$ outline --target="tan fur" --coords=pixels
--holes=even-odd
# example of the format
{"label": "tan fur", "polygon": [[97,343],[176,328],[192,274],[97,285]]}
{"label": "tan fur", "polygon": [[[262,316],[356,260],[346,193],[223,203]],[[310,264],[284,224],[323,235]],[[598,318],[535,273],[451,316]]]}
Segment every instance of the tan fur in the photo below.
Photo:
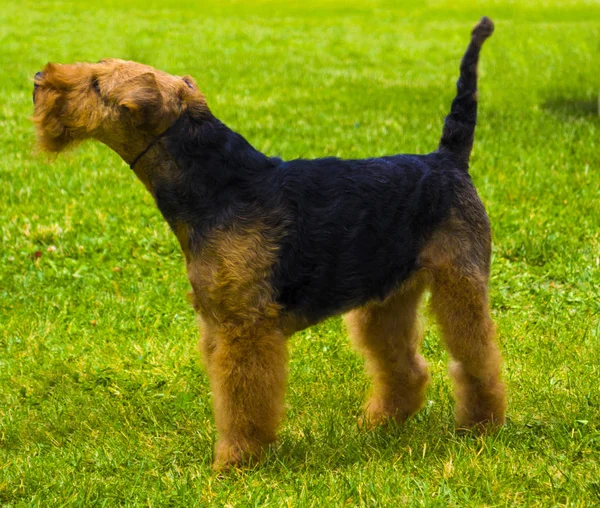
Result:
{"label": "tan fur", "polygon": [[285,337],[279,326],[280,306],[274,302],[269,280],[271,269],[276,260],[278,245],[276,235],[260,224],[244,230],[218,231],[210,237],[198,255],[188,265],[188,275],[194,291],[194,304],[204,324],[200,346],[209,375],[214,401],[216,422],[220,438],[215,449],[215,466],[219,468],[257,458],[266,444],[275,440],[277,427],[282,417],[287,366],[287,354]]}
{"label": "tan fur", "polygon": [[261,327],[248,329],[244,335],[231,334],[230,330],[222,329],[217,332],[215,339],[215,346],[208,363],[208,369],[214,401],[216,423],[220,438],[215,448],[215,467],[220,468],[259,457],[265,445],[274,441],[276,437],[276,431],[282,417],[287,369],[287,352],[285,338],[279,331]]}
{"label": "tan fur", "polygon": [[192,257],[191,259],[190,245],[189,243],[190,239],[189,226],[182,222],[175,225],[173,229],[177,239],[184,254],[186,262],[186,264],[190,264]]}
{"label": "tan fur", "polygon": [[344,317],[351,337],[357,347],[365,355],[367,370],[373,379],[373,392],[366,406],[365,425],[372,426],[383,423],[390,417],[400,422],[418,410],[422,406],[429,377],[425,360],[418,352],[421,339],[421,329],[418,317],[418,308],[427,280],[427,273],[419,272],[403,285],[401,289],[381,303],[374,303],[352,311]]}
{"label": "tan fur", "polygon": [[204,243],[198,255],[194,257],[188,265],[188,276],[194,290],[196,307],[202,315],[224,326],[241,327],[267,321],[275,323],[280,313],[280,306],[273,301],[272,289],[269,282],[271,270],[276,261],[279,247],[277,232],[267,229],[264,225],[258,224],[251,228],[241,229],[215,230]]}
{"label": "tan fur", "polygon": [[457,423],[461,426],[468,428],[488,423],[498,425],[503,423],[506,407],[505,387],[500,378],[501,370],[501,358],[494,338],[496,330],[489,314],[488,293],[488,268],[482,259],[489,258],[490,238],[489,232],[476,232],[455,212],[449,222],[436,233],[421,254],[421,263],[432,275],[431,292],[431,305],[440,326],[444,340],[453,359],[450,371],[455,380],[456,408]]}

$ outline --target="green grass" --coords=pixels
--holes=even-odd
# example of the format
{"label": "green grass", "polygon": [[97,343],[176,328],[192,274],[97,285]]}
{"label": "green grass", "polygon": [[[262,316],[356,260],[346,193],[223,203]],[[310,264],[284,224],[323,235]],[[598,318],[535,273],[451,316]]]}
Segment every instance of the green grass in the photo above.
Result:
{"label": "green grass", "polygon": [[[600,121],[596,112],[600,42],[600,6],[595,0],[473,1],[440,0],[401,2],[364,0],[162,2],[157,0],[3,2],[0,15],[0,506],[134,505],[331,506],[599,505],[600,497]],[[495,238],[491,293],[509,392],[508,423],[500,432],[485,437],[463,436],[455,430],[446,356],[434,325],[428,326],[423,348],[434,376],[425,409],[401,427],[371,432],[359,430],[356,423],[368,387],[360,359],[351,350],[338,318],[292,337],[287,416],[277,444],[262,467],[218,477],[210,469],[215,434],[208,383],[196,353],[197,330],[193,313],[184,296],[188,288],[181,252],[146,191],[119,157],[98,144],[88,144],[52,162],[33,154],[32,77],[47,61],[97,60],[109,56],[138,60],[173,73],[194,75],[216,115],[267,153],[288,158],[330,155],[357,157],[404,152],[428,152],[436,147],[470,28],[483,13],[496,21],[496,33],[483,50],[480,77],[480,117],[471,172],[491,216]]]}

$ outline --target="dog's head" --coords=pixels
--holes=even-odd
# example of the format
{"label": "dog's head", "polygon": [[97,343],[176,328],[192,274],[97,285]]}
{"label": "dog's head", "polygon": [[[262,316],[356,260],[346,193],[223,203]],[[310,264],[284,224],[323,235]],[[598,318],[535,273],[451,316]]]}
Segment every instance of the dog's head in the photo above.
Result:
{"label": "dog's head", "polygon": [[208,109],[204,97],[191,77],[176,77],[139,63],[108,58],[97,63],[79,63],[67,65],[49,63],[34,77],[34,113],[33,120],[37,129],[39,148],[51,152],[59,152],[74,143],[90,138],[98,139],[117,152],[125,161],[130,162],[151,140],[164,131],[187,109],[196,115],[208,114]]}

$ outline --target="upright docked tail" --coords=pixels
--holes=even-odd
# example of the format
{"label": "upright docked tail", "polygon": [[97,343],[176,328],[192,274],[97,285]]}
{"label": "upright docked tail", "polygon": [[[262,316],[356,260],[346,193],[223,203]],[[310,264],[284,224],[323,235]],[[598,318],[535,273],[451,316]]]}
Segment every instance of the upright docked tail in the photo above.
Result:
{"label": "upright docked tail", "polygon": [[446,118],[438,151],[448,151],[455,155],[462,169],[467,170],[473,144],[477,113],[477,68],[480,50],[483,43],[493,32],[494,28],[493,22],[488,17],[483,17],[473,30],[470,43],[462,59],[460,69],[460,76],[457,83],[457,94],[452,103],[451,110]]}

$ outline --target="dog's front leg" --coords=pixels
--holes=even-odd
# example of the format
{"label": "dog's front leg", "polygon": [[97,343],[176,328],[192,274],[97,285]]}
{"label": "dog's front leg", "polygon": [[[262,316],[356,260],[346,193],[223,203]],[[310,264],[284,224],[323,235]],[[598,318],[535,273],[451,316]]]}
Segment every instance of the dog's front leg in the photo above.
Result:
{"label": "dog's front leg", "polygon": [[276,439],[276,431],[282,417],[287,367],[287,351],[285,337],[279,330],[263,326],[249,326],[221,325],[215,334],[212,351],[207,365],[214,401],[215,416],[219,439],[215,447],[214,469],[222,469],[259,459],[266,446]]}

